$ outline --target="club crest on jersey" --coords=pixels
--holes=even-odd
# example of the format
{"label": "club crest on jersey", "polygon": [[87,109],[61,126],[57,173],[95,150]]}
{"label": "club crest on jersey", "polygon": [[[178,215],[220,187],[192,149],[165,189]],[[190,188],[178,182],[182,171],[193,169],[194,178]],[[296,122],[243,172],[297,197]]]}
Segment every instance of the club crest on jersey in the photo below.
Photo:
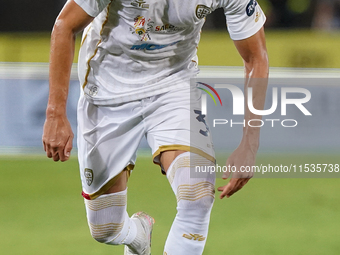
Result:
{"label": "club crest on jersey", "polygon": [[84,173],[85,179],[86,177],[86,182],[88,186],[92,186],[91,185],[93,181],[93,170],[89,169],[90,168],[85,168]]}
{"label": "club crest on jersey", "polygon": [[196,10],[196,16],[198,19],[202,19],[206,17],[206,16],[212,12],[212,9],[211,8],[204,5],[197,5]]}
{"label": "club crest on jersey", "polygon": [[247,16],[249,16],[249,17],[253,15],[255,11],[255,7],[257,6],[257,1],[255,0],[250,0],[250,1],[247,6],[246,9]]}
{"label": "club crest on jersey", "polygon": [[131,5],[138,8],[147,9],[149,8],[149,4],[146,4],[146,2],[142,0],[136,0],[132,2],[131,1]]}

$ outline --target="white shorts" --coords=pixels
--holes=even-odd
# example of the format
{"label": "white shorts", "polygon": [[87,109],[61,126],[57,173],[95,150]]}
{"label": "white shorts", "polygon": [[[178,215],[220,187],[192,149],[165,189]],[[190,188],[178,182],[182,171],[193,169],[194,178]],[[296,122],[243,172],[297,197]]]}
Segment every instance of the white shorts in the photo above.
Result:
{"label": "white shorts", "polygon": [[132,170],[135,164],[137,149],[143,136],[146,136],[148,143],[152,150],[154,164],[159,164],[159,157],[161,152],[169,150],[181,150],[194,152],[214,162],[215,157],[210,134],[207,130],[205,122],[200,113],[201,105],[201,91],[195,87],[191,88],[189,84],[184,84],[183,89],[168,92],[148,98],[117,105],[103,106],[97,106],[90,103],[81,95],[78,106],[78,154],[83,191],[83,196],[88,199],[94,199],[103,194],[111,187],[114,180],[123,170]]}

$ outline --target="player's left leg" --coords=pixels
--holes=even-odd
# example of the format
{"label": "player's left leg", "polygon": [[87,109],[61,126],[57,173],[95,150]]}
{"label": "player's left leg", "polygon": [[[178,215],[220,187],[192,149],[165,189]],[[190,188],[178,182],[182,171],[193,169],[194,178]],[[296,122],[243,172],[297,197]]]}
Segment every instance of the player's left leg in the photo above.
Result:
{"label": "player's left leg", "polygon": [[192,176],[195,170],[195,166],[203,166],[208,167],[214,165],[215,160],[211,137],[205,122],[204,117],[200,111],[200,91],[196,87],[192,87],[187,83],[183,83],[183,89],[169,92],[151,99],[149,110],[151,114],[145,118],[146,124],[148,142],[152,149],[154,158],[154,162],[162,166],[163,174],[165,172],[177,199],[177,213],[166,242],[165,247],[164,254],[171,255],[202,255],[208,232],[210,214],[214,199],[214,191],[215,175],[208,173],[203,173],[196,176]]}
{"label": "player's left leg", "polygon": [[[214,193],[215,175],[208,173],[201,174],[195,178],[191,176],[191,171],[194,171],[195,166],[206,167],[214,165],[214,163],[197,154],[189,152],[180,153],[182,151],[166,151],[162,153],[160,160],[166,172],[170,184],[176,196],[177,202],[177,213],[166,242],[164,250],[164,254],[171,255],[202,255],[207,237],[211,211],[214,200]],[[172,162],[167,170],[168,162]],[[173,159],[174,155],[177,158]]]}

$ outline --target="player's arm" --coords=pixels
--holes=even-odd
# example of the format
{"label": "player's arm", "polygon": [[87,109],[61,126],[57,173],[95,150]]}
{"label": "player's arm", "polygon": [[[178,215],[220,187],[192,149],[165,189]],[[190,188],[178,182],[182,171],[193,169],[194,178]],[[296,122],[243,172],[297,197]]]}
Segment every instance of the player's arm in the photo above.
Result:
{"label": "player's arm", "polygon": [[44,149],[48,157],[56,161],[60,160],[65,161],[69,159],[70,153],[72,147],[73,133],[69,122],[66,115],[66,106],[68,94],[71,69],[74,56],[76,34],[86,27],[94,18],[90,16],[72,0],[69,0],[65,5],[57,18],[52,32],[51,39],[49,82],[50,86],[48,103],[46,113],[46,120],[44,125],[43,140]]}
{"label": "player's arm", "polygon": [[[247,122],[251,119],[261,119],[261,117],[252,113],[248,108],[247,89],[252,86],[253,92],[252,100],[254,108],[261,111],[264,107],[266,93],[268,80],[268,69],[269,71],[268,59],[265,40],[264,30],[262,27],[256,34],[244,40],[234,41],[236,47],[244,61],[246,81],[245,84],[245,126],[243,130],[243,136],[239,146],[229,157],[226,163],[227,165],[234,166],[240,171],[241,166],[254,166],[256,155],[259,145],[260,127],[249,127]],[[253,174],[252,172],[242,172],[232,173],[234,174],[227,185],[217,188],[221,191],[220,198],[229,197],[239,190],[252,178]],[[223,177],[224,179],[228,178],[230,173],[224,173]]]}

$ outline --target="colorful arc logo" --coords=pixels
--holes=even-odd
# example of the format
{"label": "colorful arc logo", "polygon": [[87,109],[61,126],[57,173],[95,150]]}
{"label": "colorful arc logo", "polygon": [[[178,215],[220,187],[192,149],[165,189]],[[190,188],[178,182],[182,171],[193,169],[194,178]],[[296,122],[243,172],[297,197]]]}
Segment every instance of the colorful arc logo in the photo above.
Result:
{"label": "colorful arc logo", "polygon": [[[220,97],[216,90],[211,86],[207,84],[200,82],[196,82],[199,84],[205,86],[210,89],[210,90],[214,92],[214,93],[217,97],[222,107],[222,102]],[[202,89],[201,90],[206,92],[213,100],[215,104],[216,105],[217,105],[216,101],[214,97],[210,91],[206,89],[199,87],[198,88],[198,89]]]}

